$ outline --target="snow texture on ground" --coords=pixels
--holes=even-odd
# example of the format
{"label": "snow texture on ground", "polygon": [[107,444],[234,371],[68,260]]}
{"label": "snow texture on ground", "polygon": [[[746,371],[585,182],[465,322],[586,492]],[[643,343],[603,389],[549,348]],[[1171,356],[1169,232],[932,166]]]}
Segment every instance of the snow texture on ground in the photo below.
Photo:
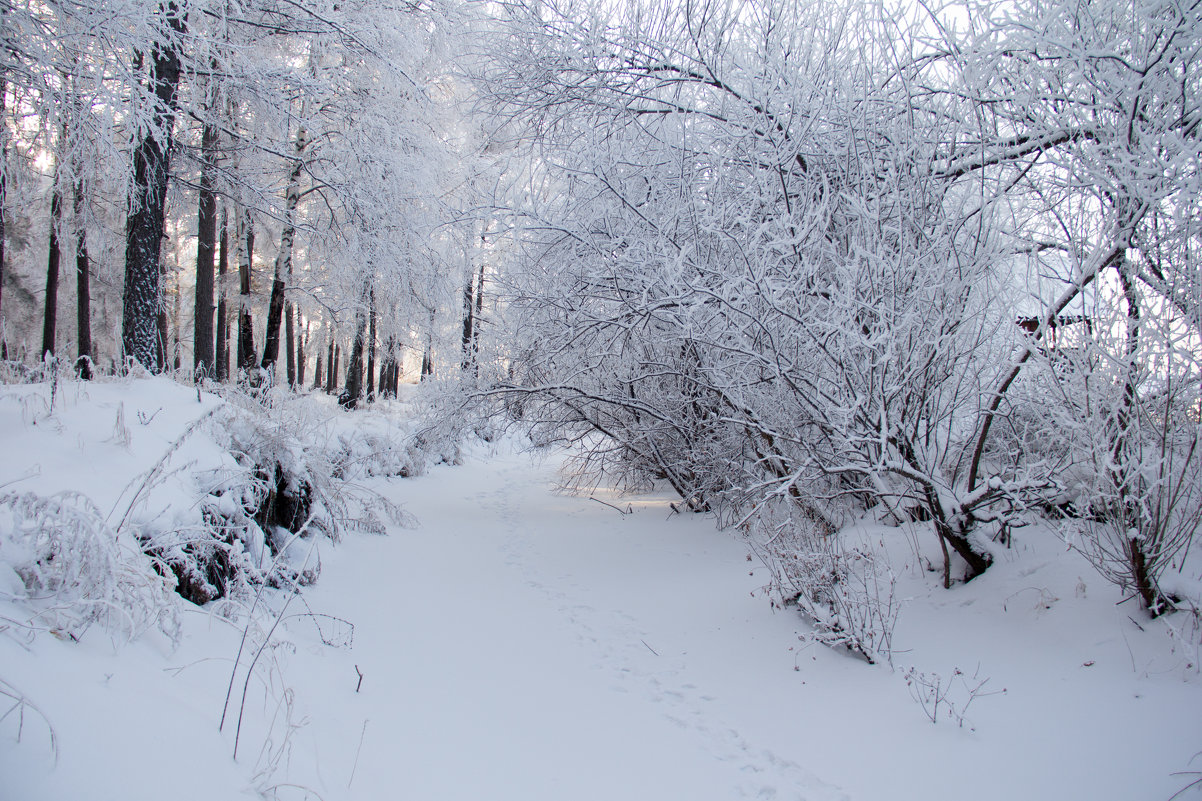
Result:
{"label": "snow texture on ground", "polygon": [[[29,638],[5,623],[23,610],[0,593],[0,739],[0,801],[251,798],[257,790],[284,799],[453,801],[457,799],[723,801],[730,799],[1066,799],[1166,801],[1202,767],[1202,687],[1196,632],[1170,637],[1173,621],[1149,621],[1046,532],[1025,531],[985,577],[948,591],[940,588],[924,533],[868,525],[854,534],[892,554],[906,606],[894,637],[894,670],[805,642],[806,627],[793,610],[773,610],[761,589],[769,578],[739,539],[702,516],[673,514],[667,496],[574,496],[554,492],[561,453],[538,461],[505,445],[472,450],[463,466],[435,468],[422,477],[374,484],[421,521],[415,527],[321,543],[322,579],[295,601],[275,592],[263,602],[284,616],[261,655],[242,705],[245,656],[235,682],[231,715],[245,712],[236,762],[232,721],[217,731],[245,619],[183,604],[180,644],[150,632],[130,643],[93,627],[77,643],[47,631]],[[150,386],[97,385],[48,415],[23,387],[0,395],[0,428],[6,451],[0,486],[40,470],[18,486],[48,492],[66,487],[94,493],[102,506],[213,402],[162,381]],[[935,724],[905,679],[910,667],[945,690]],[[112,442],[113,416],[123,402],[133,440]]]}

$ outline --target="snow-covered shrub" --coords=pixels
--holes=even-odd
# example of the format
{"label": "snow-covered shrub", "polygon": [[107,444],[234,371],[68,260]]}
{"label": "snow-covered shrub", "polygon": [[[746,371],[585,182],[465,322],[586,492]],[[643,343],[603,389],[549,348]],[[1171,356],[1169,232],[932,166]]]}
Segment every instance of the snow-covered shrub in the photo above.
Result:
{"label": "snow-covered shrub", "polygon": [[813,640],[831,647],[843,647],[872,663],[892,661],[892,636],[900,610],[900,600],[895,596],[896,580],[886,560],[865,545],[846,547],[842,540],[843,533],[823,534],[811,523],[797,520],[778,509],[765,509],[745,526],[751,547],[769,569],[772,579],[769,589],[780,604],[796,607],[813,625]]}
{"label": "snow-covered shrub", "polygon": [[107,523],[105,517],[87,497],[71,492],[45,496],[27,492],[0,495],[0,569],[11,568],[20,579],[23,600],[35,611],[29,623],[31,628],[47,628],[77,639],[94,622],[132,638],[155,626],[173,636],[178,629],[177,608],[171,592],[173,584],[156,573],[136,546]]}
{"label": "snow-covered shrub", "polygon": [[1183,571],[1202,520],[1202,398],[1202,361],[1170,320],[1130,318],[1115,311],[1108,316],[1098,312],[1088,336],[1082,335],[1079,347],[1050,350],[1046,355],[1044,385],[1049,388],[1048,420],[1058,428],[1065,464],[1060,477],[1072,506],[1062,506],[1061,531],[1066,540],[1089,559],[1102,576],[1136,597],[1153,616],[1172,610],[1180,598],[1162,586],[1162,578],[1171,570]]}

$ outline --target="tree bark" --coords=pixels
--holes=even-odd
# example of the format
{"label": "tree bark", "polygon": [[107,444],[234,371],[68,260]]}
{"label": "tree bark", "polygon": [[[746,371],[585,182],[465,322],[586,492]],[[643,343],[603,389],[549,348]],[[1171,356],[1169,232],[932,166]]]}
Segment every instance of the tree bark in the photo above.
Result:
{"label": "tree bark", "polygon": [[239,274],[240,282],[237,366],[239,370],[253,370],[255,366],[255,358],[253,342],[253,321],[250,310],[251,292],[251,267],[253,255],[254,235],[253,223],[249,210],[244,210],[239,219]]}
{"label": "tree bark", "polygon": [[471,346],[474,335],[474,283],[475,277],[473,272],[469,272],[464,288],[463,299],[463,322],[461,343],[462,351],[461,368],[466,371],[472,365]]}
{"label": "tree bark", "polygon": [[133,181],[126,227],[126,248],[123,299],[122,341],[124,356],[135,360],[155,373],[162,368],[156,322],[161,307],[160,262],[160,245],[164,233],[166,188],[181,62],[175,43],[169,40],[185,31],[185,15],[174,0],[169,0],[158,7],[164,23],[163,37],[152,47],[150,81],[155,103],[151,118],[151,130],[146,131],[133,152]]}
{"label": "tree bark", "polygon": [[366,396],[369,403],[375,399],[376,391],[375,379],[376,359],[377,313],[374,298],[374,289],[369,294],[368,356]]}
{"label": "tree bark", "polygon": [[77,350],[76,373],[82,380],[91,380],[93,376],[93,361],[90,304],[90,259],[87,247],[84,186],[77,171],[74,189],[73,212],[76,234],[76,283],[77,305]]}
{"label": "tree bark", "polygon": [[339,397],[339,402],[344,408],[353,409],[357,407],[363,396],[363,366],[366,335],[368,324],[368,316],[361,306],[356,315],[356,332],[352,344],[344,390]]}
{"label": "tree bark", "polygon": [[479,267],[477,285],[475,296],[475,306],[471,339],[471,360],[478,377],[479,371],[479,344],[480,328],[482,317],[484,295],[485,265],[483,260]]}
{"label": "tree bark", "polygon": [[47,354],[54,355],[55,347],[57,312],[57,299],[61,253],[60,233],[62,213],[62,195],[56,184],[52,194],[50,213],[49,247],[45,296],[42,346],[40,355],[43,359]]}
{"label": "tree bark", "polygon": [[[285,334],[286,356],[286,374],[289,387],[295,389],[303,382],[303,378],[298,373],[298,344],[295,318],[296,314],[295,304],[288,300],[285,305]],[[291,275],[288,279],[291,283]]]}
{"label": "tree bark", "polygon": [[329,394],[333,393],[334,386],[335,364],[335,352],[336,348],[334,340],[334,333],[331,329],[329,338],[326,371],[325,391]]}
{"label": "tree bark", "polygon": [[[3,337],[3,311],[2,300],[4,269],[4,258],[6,238],[6,185],[8,143],[6,115],[7,82],[5,76],[0,72],[0,160],[0,225],[0,337]],[[6,343],[0,342],[0,359],[7,359]]]}
{"label": "tree bark", "polygon": [[[304,165],[302,157],[308,141],[306,130],[302,125],[298,131],[294,147],[295,155],[286,190],[285,222],[281,235],[281,244],[274,263],[274,277],[265,337],[264,353],[261,365],[264,370],[273,371],[279,355],[280,331],[285,302],[285,277],[291,275],[295,225],[294,218],[300,195],[299,182]],[[290,374],[289,381],[293,382],[295,376]]]}
{"label": "tree bark", "polygon": [[[219,128],[214,124],[206,123],[202,130],[201,153],[201,170],[198,197],[198,222],[194,314],[194,368],[198,377],[216,375],[213,325],[214,287],[214,257],[217,235],[217,204],[214,184],[219,142]],[[207,109],[214,114],[218,104],[215,89],[211,88]]]}
{"label": "tree bark", "polygon": [[215,363],[216,367],[216,380],[220,382],[227,381],[229,376],[229,332],[225,277],[228,271],[228,217],[224,207],[221,213],[218,260],[216,339]]}
{"label": "tree bark", "polygon": [[[306,320],[303,332],[298,334],[296,338],[296,352],[294,356],[295,374],[295,388],[303,388],[305,383],[306,371],[306,366],[305,362],[309,333],[309,322]],[[292,312],[295,312],[295,308],[292,308]]]}

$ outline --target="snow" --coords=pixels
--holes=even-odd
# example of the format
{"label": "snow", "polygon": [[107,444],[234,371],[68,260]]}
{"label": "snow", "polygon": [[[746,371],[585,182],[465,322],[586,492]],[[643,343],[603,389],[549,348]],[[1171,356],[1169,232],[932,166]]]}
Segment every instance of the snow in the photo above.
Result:
{"label": "snow", "polygon": [[[1197,633],[1178,619],[1150,621],[1046,531],[1025,528],[985,576],[949,591],[941,588],[929,535],[867,523],[850,533],[890,555],[905,604],[894,637],[893,669],[806,642],[807,627],[793,609],[774,609],[762,589],[769,577],[738,537],[702,515],[673,513],[669,495],[583,497],[555,492],[561,451],[536,458],[505,442],[470,446],[460,466],[439,466],[416,478],[369,481],[419,520],[416,526],[319,542],[321,579],[293,600],[277,589],[264,594],[237,670],[226,726],[218,727],[247,616],[245,607],[179,605],[180,640],[152,628],[132,638],[95,624],[77,636],[22,628],[37,602],[22,597],[16,573],[0,571],[0,716],[19,694],[32,703],[0,719],[0,801],[196,798],[451,799],[807,799],[1143,799],[1167,801],[1202,765],[1202,694]],[[221,402],[163,379],[60,386],[52,414],[45,385],[0,387],[3,491],[83,491],[106,513],[129,503],[130,483],[172,448],[171,465],[209,470],[224,457],[209,439],[182,431]],[[906,674],[946,693],[933,724]],[[242,706],[244,672],[273,618],[261,609],[284,613],[258,660]],[[182,477],[145,505],[144,519],[184,496]],[[114,437],[116,411],[123,407],[129,437]],[[0,530],[0,567],[16,558]],[[232,758],[239,708],[244,710],[237,761]]]}

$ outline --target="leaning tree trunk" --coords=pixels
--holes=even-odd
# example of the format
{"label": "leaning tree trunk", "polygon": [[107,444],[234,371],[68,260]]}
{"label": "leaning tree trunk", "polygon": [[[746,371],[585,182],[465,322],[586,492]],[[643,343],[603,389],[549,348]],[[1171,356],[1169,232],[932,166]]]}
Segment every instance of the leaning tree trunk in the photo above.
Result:
{"label": "leaning tree trunk", "polygon": [[[302,157],[307,143],[306,129],[302,126],[298,132],[294,148],[295,152],[292,171],[289,176],[286,192],[285,222],[281,235],[281,244],[275,260],[274,277],[265,336],[264,352],[261,365],[264,370],[273,375],[279,352],[281,325],[285,302],[285,277],[291,274],[295,228],[294,217],[300,194],[299,183],[304,164]],[[290,383],[294,383],[294,368],[289,376]]]}
{"label": "leaning tree trunk", "polygon": [[133,153],[133,181],[126,227],[126,248],[123,302],[122,341],[124,355],[157,372],[162,366],[159,356],[156,325],[161,303],[160,268],[160,246],[164,230],[166,193],[172,133],[181,65],[176,43],[169,40],[185,32],[185,16],[174,0],[169,0],[159,6],[165,24],[163,40],[154,44],[151,55],[150,87],[155,101],[149,130],[145,130]]}
{"label": "leaning tree trunk", "polygon": [[60,233],[62,212],[62,197],[57,182],[52,194],[50,215],[49,248],[45,296],[42,347],[40,355],[44,358],[47,354],[54,355],[55,347],[57,312],[57,298],[61,253]]}
{"label": "leaning tree trunk", "polygon": [[[201,169],[198,196],[197,250],[194,307],[194,368],[198,377],[216,376],[215,363],[213,319],[214,305],[214,257],[217,235],[217,202],[214,186],[219,140],[219,129],[214,123],[207,123],[203,126],[200,157]],[[207,109],[214,114],[218,105],[215,88],[211,87]],[[210,80],[215,84],[216,78]]]}
{"label": "leaning tree trunk", "polygon": [[76,283],[77,305],[77,352],[76,373],[82,380],[91,380],[93,376],[93,359],[91,329],[90,296],[90,260],[87,248],[84,187],[78,173],[74,187],[73,212],[76,234]]}

